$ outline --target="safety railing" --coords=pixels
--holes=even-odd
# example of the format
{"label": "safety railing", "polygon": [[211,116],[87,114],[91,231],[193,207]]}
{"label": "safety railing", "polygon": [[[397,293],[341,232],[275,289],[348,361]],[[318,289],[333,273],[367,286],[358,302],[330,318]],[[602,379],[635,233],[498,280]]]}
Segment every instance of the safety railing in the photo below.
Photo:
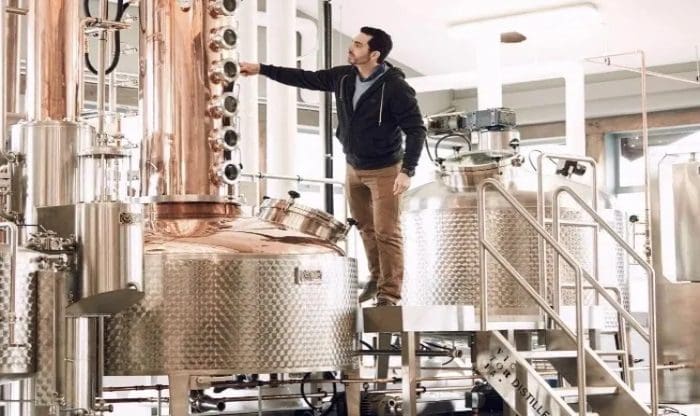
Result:
{"label": "safety railing", "polygon": [[[590,167],[591,173],[591,183],[592,197],[591,204],[594,210],[598,211],[598,166],[596,160],[590,157],[560,154],[541,153],[537,159],[537,219],[540,225],[545,225],[548,221],[546,217],[546,208],[544,186],[544,160],[549,160],[553,162],[560,161],[586,164]],[[547,268],[546,259],[546,248],[542,238],[538,237],[540,284],[542,295],[547,294],[547,287],[546,272]],[[576,223],[572,221],[568,221],[566,225],[585,227],[594,227],[593,239],[592,266],[594,276],[598,281],[598,245],[599,247],[597,224]],[[555,310],[559,312],[559,303],[554,299]],[[596,292],[596,304],[600,301]]]}
{"label": "safety railing", "polygon": [[[648,300],[649,326],[648,331],[618,302],[614,299],[596,279],[584,270],[582,274],[596,291],[601,296],[630,324],[649,345],[650,379],[652,415],[656,415],[658,410],[658,370],[656,324],[656,290],[655,273],[652,267],[592,208],[569,186],[559,186],[552,195],[553,225],[553,237],[558,243],[559,235],[559,216],[560,198],[562,194],[566,194],[598,224],[611,237],[646,271],[649,277],[648,286]],[[560,291],[558,261],[557,259],[554,264],[554,278],[555,294],[557,299]],[[576,300],[577,304],[579,300],[578,294]],[[581,305],[577,305],[577,314],[578,310]]]}
{"label": "safety railing", "polygon": [[[584,331],[582,307],[583,279],[583,269],[565,248],[560,245],[547,231],[503,186],[500,182],[494,179],[486,179],[477,186],[477,203],[479,234],[481,301],[480,306],[480,324],[482,332],[488,330],[488,281],[487,252],[503,267],[530,296],[576,345],[577,351],[577,378],[579,401],[579,409],[583,409],[584,414],[587,407]],[[499,251],[486,238],[486,190],[489,186],[498,192],[529,224],[564,260],[575,271],[576,305],[576,334],[572,331],[555,310],[550,306],[545,298],[541,296]]]}

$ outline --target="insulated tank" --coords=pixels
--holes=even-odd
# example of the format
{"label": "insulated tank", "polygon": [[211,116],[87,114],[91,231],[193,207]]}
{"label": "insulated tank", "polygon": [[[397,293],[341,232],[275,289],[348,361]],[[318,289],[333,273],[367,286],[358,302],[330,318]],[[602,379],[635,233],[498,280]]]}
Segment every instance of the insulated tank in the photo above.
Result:
{"label": "insulated tank", "polygon": [[[508,152],[478,151],[462,153],[442,161],[442,169],[436,173],[435,180],[412,190],[407,194],[402,211],[402,223],[406,256],[402,304],[410,306],[447,305],[474,305],[478,320],[481,299],[477,199],[476,184],[489,177],[498,178],[512,195],[535,217],[537,204],[537,176],[526,172],[521,168],[513,166],[514,156]],[[541,289],[538,254],[538,237],[535,230],[495,191],[486,191],[486,237],[529,283],[537,290]],[[490,320],[514,323],[538,321],[539,309],[535,303],[510,275],[492,257],[487,255],[489,279],[488,299]],[[561,243],[587,270],[592,273],[594,259],[593,228],[585,225],[561,225]],[[604,285],[618,287],[625,284],[625,259],[622,251],[601,234],[599,266],[601,281]],[[547,176],[544,181],[545,210],[546,218],[551,218],[551,193],[561,185],[568,185],[589,202],[592,197],[591,188],[562,176]],[[564,196],[560,204],[561,220],[591,223],[591,219]],[[603,194],[599,195],[604,216],[621,232],[623,216],[621,212],[611,209],[610,201]],[[551,251],[548,250],[546,272],[547,292],[550,302],[553,273]],[[574,285],[573,272],[561,261],[561,285]],[[574,304],[574,290],[562,288],[562,305]],[[594,295],[590,290],[583,293],[587,304],[592,304]],[[612,327],[617,324],[612,314],[605,319]],[[551,231],[551,223],[546,226]]]}

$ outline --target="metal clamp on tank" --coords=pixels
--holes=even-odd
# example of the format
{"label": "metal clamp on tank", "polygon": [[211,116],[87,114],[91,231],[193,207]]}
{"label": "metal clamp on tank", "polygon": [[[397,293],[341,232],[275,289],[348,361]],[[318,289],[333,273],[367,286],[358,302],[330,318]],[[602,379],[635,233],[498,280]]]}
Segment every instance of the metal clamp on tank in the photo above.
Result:
{"label": "metal clamp on tank", "polygon": [[346,238],[351,226],[356,225],[356,221],[349,217],[346,224],[339,221],[329,214],[324,211],[306,206],[295,201],[302,196],[297,192],[292,190],[288,192],[289,199],[274,199],[264,196],[258,216],[260,219],[325,240],[335,243]]}

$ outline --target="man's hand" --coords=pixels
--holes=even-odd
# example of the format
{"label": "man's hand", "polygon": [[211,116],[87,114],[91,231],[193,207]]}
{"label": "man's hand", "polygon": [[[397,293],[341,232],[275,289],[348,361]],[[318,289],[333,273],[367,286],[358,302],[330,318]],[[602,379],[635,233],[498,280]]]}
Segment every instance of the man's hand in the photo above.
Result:
{"label": "man's hand", "polygon": [[258,75],[260,72],[260,64],[256,63],[240,62],[239,65],[239,71],[241,75],[246,76]]}
{"label": "man's hand", "polygon": [[406,173],[400,172],[396,178],[393,189],[393,195],[399,195],[406,191],[410,186],[411,179]]}

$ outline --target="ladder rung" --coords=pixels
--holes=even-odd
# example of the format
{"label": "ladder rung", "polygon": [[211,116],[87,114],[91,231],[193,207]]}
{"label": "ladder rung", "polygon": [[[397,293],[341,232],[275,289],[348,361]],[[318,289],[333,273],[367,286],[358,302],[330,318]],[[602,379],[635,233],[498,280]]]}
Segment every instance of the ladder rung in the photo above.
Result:
{"label": "ladder rung", "polygon": [[[574,403],[578,402],[578,387],[568,387],[566,388],[554,388],[554,391],[568,403]],[[613,395],[617,394],[617,387],[586,387],[586,397],[595,396],[600,396]]]}
{"label": "ladder rung", "polygon": [[[539,351],[519,351],[519,353],[524,359],[529,360],[535,359],[536,360],[543,360],[561,358],[577,358],[577,350],[541,350]],[[594,352],[600,356],[619,356],[626,355],[626,352],[622,350],[612,350],[610,351],[596,351]]]}

